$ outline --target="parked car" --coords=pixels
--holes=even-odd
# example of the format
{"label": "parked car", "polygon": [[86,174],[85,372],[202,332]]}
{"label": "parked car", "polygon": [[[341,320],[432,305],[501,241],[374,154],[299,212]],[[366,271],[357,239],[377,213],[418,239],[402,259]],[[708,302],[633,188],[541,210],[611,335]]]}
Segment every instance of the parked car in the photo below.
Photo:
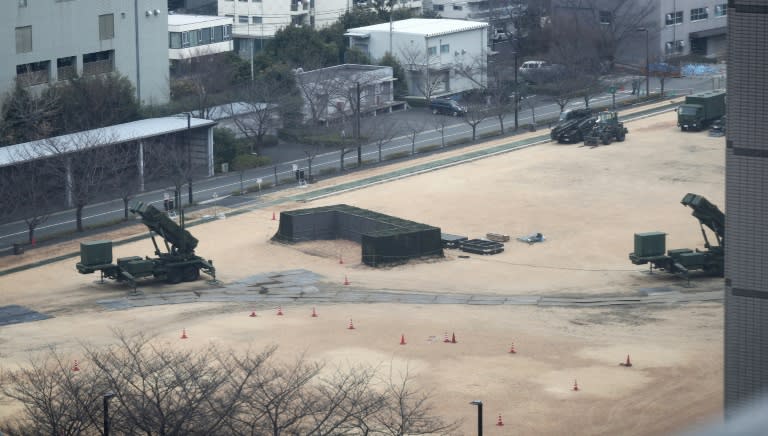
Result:
{"label": "parked car", "polygon": [[442,98],[441,98],[431,100],[429,107],[433,114],[443,114],[455,116],[462,116],[466,114],[467,110],[457,102],[455,100]]}
{"label": "parked car", "polygon": [[540,83],[555,78],[555,76],[564,72],[565,68],[563,65],[551,63],[547,61],[535,60],[524,62],[518,69],[518,71],[525,81],[533,83]]}
{"label": "parked car", "polygon": [[504,29],[496,28],[495,28],[491,36],[492,41],[497,42],[499,42],[504,41],[508,39],[508,35]]}
{"label": "parked car", "polygon": [[720,118],[714,121],[711,126],[709,132],[710,136],[724,136],[726,132],[726,117],[725,115]]}

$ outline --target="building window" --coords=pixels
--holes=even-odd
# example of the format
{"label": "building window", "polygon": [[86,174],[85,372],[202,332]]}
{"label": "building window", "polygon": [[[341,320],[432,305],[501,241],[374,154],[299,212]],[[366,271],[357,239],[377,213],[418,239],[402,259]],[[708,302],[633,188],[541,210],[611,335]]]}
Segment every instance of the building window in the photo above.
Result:
{"label": "building window", "polygon": [[182,47],[189,47],[190,45],[189,36],[189,32],[182,32]]}
{"label": "building window", "polygon": [[440,4],[441,5],[433,5],[433,10],[437,12],[441,12],[444,11],[444,5]]}
{"label": "building window", "polygon": [[441,54],[445,54],[450,52],[449,44],[443,44],[441,45],[440,46],[440,52]]}
{"label": "building window", "polygon": [[428,47],[428,56],[435,56],[437,53],[437,47]]}
{"label": "building window", "polygon": [[99,15],[99,40],[108,40],[114,38],[114,18],[113,14]]}
{"label": "building window", "polygon": [[675,54],[682,53],[684,50],[685,42],[682,40],[678,40],[674,41],[669,41],[665,43],[665,54]]}
{"label": "building window", "polygon": [[42,62],[37,62],[19,65],[16,66],[17,80],[24,86],[28,86],[46,83],[49,83],[50,71],[50,61],[40,61]]}
{"label": "building window", "polygon": [[461,11],[463,10],[463,6],[459,5],[453,5],[453,10],[456,11]]}
{"label": "building window", "polygon": [[613,23],[613,15],[612,11],[608,11],[603,10],[599,11],[599,20],[600,24],[607,25],[609,25]]}
{"label": "building window", "polygon": [[238,16],[238,22],[242,24],[248,24],[249,22],[249,17],[247,16],[242,15]]}
{"label": "building window", "polygon": [[703,20],[708,19],[708,8],[704,7],[702,8],[697,8],[691,9],[690,14],[690,20],[692,21]]}
{"label": "building window", "polygon": [[725,3],[721,4],[715,5],[714,16],[717,17],[723,17],[727,15],[727,5],[728,4]]}
{"label": "building window", "polygon": [[182,32],[169,32],[169,48],[174,49],[178,49],[182,48]]}
{"label": "building window", "polygon": [[665,24],[668,25],[674,25],[683,23],[683,11],[676,11],[671,13],[667,13],[665,16]]}
{"label": "building window", "polygon": [[223,30],[224,26],[217,26],[213,28],[213,42],[219,42],[223,41]]}
{"label": "building window", "polygon": [[110,73],[114,71],[114,50],[108,50],[106,51],[94,52],[83,55],[83,76],[101,74],[106,73]]}
{"label": "building window", "polygon": [[15,29],[16,47],[16,53],[26,53],[32,51],[32,26],[25,26],[23,27],[18,27]]}
{"label": "building window", "polygon": [[73,56],[69,57],[59,58],[57,60],[57,80],[60,81],[68,80],[76,77],[76,58]]}
{"label": "building window", "polygon": [[199,31],[200,41],[201,44],[210,44],[212,41],[211,34],[212,36],[211,28],[204,28]]}
{"label": "building window", "polygon": [[27,0],[18,0],[18,7],[21,8],[26,8],[28,3]]}
{"label": "building window", "polygon": [[230,40],[231,38],[232,25],[226,25],[225,27],[224,25],[224,30],[223,39],[226,40]]}
{"label": "building window", "polygon": [[252,23],[255,24],[262,24],[262,17],[258,16],[253,16],[252,19]]}

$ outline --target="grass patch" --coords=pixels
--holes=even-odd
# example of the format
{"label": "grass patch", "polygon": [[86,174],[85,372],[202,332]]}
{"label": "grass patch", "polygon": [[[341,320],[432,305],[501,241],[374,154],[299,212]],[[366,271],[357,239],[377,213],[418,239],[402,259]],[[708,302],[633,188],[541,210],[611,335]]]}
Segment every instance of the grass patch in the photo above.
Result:
{"label": "grass patch", "polygon": [[483,133],[477,136],[481,139],[491,138],[494,137],[502,135],[500,134],[502,133],[498,130],[495,130],[495,131]]}
{"label": "grass patch", "polygon": [[417,152],[420,153],[425,153],[436,150],[437,149],[441,147],[438,145],[426,145],[428,146],[421,147],[417,149]]}
{"label": "grass patch", "polygon": [[410,155],[410,152],[405,151],[401,151],[401,152],[392,153],[392,154],[386,156],[384,160],[393,160],[402,158],[406,157]]}

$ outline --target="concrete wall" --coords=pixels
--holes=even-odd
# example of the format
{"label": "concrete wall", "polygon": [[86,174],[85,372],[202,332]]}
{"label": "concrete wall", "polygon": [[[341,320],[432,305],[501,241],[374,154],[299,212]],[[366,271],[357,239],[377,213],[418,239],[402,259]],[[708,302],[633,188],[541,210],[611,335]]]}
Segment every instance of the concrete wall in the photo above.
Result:
{"label": "concrete wall", "polygon": [[[0,2],[0,59],[4,59],[0,67],[0,92],[6,92],[12,88],[16,74],[16,66],[35,62],[50,61],[50,84],[57,81],[57,58],[76,56],[77,73],[82,73],[83,55],[94,52],[114,50],[114,69],[129,79],[137,89],[137,94],[143,103],[165,103],[169,100],[167,34],[167,2],[163,0],[88,0],[38,1],[28,0],[25,7],[20,7],[18,0]],[[15,27],[32,26],[32,52],[16,53]],[[103,14],[114,14],[114,38],[101,40],[99,36],[99,17]],[[34,85],[38,90],[44,85]],[[139,56],[137,56],[137,39]]]}

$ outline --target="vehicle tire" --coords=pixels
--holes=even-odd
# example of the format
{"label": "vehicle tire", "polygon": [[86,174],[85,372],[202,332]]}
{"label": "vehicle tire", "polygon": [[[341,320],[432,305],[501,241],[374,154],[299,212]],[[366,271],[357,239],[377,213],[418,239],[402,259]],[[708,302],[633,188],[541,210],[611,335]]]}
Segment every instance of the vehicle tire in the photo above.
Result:
{"label": "vehicle tire", "polygon": [[182,280],[182,272],[180,268],[171,268],[167,271],[166,276],[166,282],[170,284],[176,284],[181,282]]}
{"label": "vehicle tire", "polygon": [[602,143],[603,145],[607,145],[611,144],[611,137],[606,135],[602,139]]}
{"label": "vehicle tire", "polygon": [[431,112],[432,112],[433,115],[437,115],[438,114],[438,110],[433,108]]}
{"label": "vehicle tire", "polygon": [[200,275],[200,272],[198,267],[191,265],[189,265],[184,268],[183,273],[183,281],[190,282],[198,280]]}
{"label": "vehicle tire", "polygon": [[617,138],[616,138],[618,142],[623,142],[625,139],[625,134],[623,133],[619,133],[621,134],[617,135]]}

